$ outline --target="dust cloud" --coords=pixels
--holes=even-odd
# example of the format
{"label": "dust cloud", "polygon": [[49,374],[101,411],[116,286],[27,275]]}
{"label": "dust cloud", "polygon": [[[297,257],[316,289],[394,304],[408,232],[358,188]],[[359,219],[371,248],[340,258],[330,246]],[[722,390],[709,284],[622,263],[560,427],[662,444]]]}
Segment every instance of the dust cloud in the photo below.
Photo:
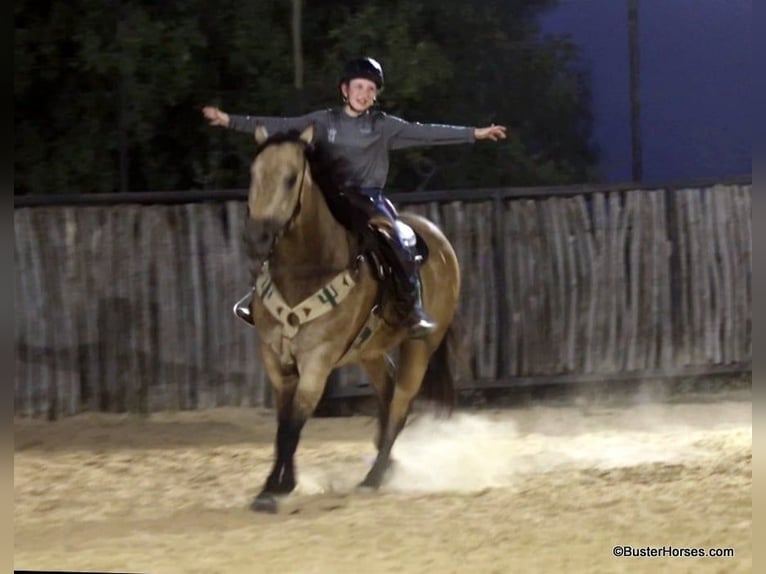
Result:
{"label": "dust cloud", "polygon": [[[513,487],[530,475],[577,468],[606,469],[653,464],[682,464],[716,455],[715,443],[752,444],[751,410],[738,403],[723,406],[719,420],[694,418],[688,405],[637,404],[627,409],[578,410],[541,407],[500,414],[459,412],[447,419],[421,414],[413,418],[398,438],[393,451],[395,462],[383,486],[382,491],[405,493],[454,492],[475,492],[498,487]],[[371,447],[365,456],[347,457],[334,464],[328,462],[303,477],[300,490],[305,494],[324,492],[350,492],[374,459],[375,450]]]}

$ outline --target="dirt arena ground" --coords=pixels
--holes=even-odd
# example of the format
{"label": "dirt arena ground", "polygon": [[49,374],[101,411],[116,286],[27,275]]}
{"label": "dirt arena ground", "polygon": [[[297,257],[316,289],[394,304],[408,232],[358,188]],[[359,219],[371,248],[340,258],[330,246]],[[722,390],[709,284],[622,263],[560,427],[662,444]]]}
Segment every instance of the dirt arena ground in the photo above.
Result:
{"label": "dirt arena ground", "polygon": [[[749,393],[713,399],[659,404],[640,401],[628,406],[549,405],[499,410],[460,411],[447,421],[416,415],[395,446],[396,466],[383,490],[373,495],[352,492],[373,458],[374,420],[364,416],[313,419],[307,426],[298,453],[299,486],[276,515],[254,514],[247,507],[269,470],[275,426],[270,411],[233,409],[153,415],[147,418],[87,414],[53,423],[29,420],[15,420],[15,568],[168,573],[318,573],[695,572],[751,572],[752,411]],[[733,548],[734,557],[614,557],[614,547]]]}

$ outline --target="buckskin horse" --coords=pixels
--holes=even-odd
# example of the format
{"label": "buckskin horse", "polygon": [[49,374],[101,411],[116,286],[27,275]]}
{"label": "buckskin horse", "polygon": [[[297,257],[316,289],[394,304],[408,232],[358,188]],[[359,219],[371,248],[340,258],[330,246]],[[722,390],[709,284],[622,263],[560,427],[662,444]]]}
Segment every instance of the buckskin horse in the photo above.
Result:
{"label": "buckskin horse", "polygon": [[[362,364],[376,393],[379,404],[377,446],[377,457],[359,488],[378,489],[390,464],[392,447],[408,416],[414,400],[418,395],[451,412],[455,396],[453,368],[455,338],[452,326],[459,298],[460,275],[457,257],[446,237],[434,224],[417,214],[401,213],[400,217],[424,243],[428,254],[420,266],[424,308],[439,325],[426,339],[409,339],[397,317],[395,297],[384,295],[385,281],[379,273],[383,259],[373,257],[350,222],[341,223],[345,201],[354,190],[346,187],[343,161],[329,151],[329,145],[315,139],[313,127],[270,136],[262,126],[254,133],[258,147],[252,164],[244,238],[253,267],[253,295],[250,309],[257,332],[263,364],[273,387],[278,424],[274,465],[263,487],[251,505],[254,511],[277,512],[277,497],[292,492],[296,484],[294,457],[303,427],[322,397],[328,376],[334,368],[351,363]],[[398,351],[396,365],[390,357]]]}

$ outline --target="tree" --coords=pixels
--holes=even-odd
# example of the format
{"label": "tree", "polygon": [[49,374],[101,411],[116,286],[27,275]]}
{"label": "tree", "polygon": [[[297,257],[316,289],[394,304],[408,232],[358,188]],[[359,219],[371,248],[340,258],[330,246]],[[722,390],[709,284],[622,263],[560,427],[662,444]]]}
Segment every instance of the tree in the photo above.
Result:
{"label": "tree", "polygon": [[[535,21],[540,12],[553,4],[552,0],[489,0],[479,3],[444,0],[303,3],[272,0],[162,3],[147,0],[74,0],[70,4],[25,0],[15,3],[14,95],[16,152],[14,162],[16,193],[109,192],[119,189],[120,133],[125,135],[130,190],[246,187],[253,147],[251,138],[206,126],[199,111],[204,104],[216,104],[233,113],[291,115],[338,103],[337,76],[345,59],[367,53],[379,59],[386,69],[387,87],[381,98],[384,109],[412,120],[479,125],[494,121],[511,127],[511,138],[502,144],[419,149],[393,154],[390,189],[434,188],[581,182],[595,179],[587,73],[579,66],[577,49],[565,38],[543,37]],[[295,83],[302,63],[302,89]]]}

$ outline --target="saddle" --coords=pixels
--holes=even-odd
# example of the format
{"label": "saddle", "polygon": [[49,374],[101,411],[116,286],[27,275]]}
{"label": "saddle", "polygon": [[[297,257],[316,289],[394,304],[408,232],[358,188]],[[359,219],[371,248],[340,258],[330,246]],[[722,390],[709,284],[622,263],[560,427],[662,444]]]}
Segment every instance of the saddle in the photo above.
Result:
{"label": "saddle", "polygon": [[[372,227],[370,234],[365,235],[362,245],[362,253],[368,257],[375,272],[376,279],[381,282],[391,279],[397,264],[396,256],[392,251],[388,230],[382,227]],[[402,221],[397,219],[395,223],[404,242],[417,266],[419,267],[429,258],[429,250],[425,240],[408,225]]]}
{"label": "saddle", "polygon": [[[397,324],[410,314],[411,280],[406,274],[402,272],[398,257],[388,237],[389,230],[383,227],[376,227],[370,226],[370,233],[365,234],[365,241],[361,244],[362,256],[369,264],[378,283],[379,287],[374,306],[380,311],[387,308],[393,315],[386,314],[388,324]],[[429,255],[429,250],[423,238],[403,222],[397,220],[396,224],[414,263],[416,274]]]}

